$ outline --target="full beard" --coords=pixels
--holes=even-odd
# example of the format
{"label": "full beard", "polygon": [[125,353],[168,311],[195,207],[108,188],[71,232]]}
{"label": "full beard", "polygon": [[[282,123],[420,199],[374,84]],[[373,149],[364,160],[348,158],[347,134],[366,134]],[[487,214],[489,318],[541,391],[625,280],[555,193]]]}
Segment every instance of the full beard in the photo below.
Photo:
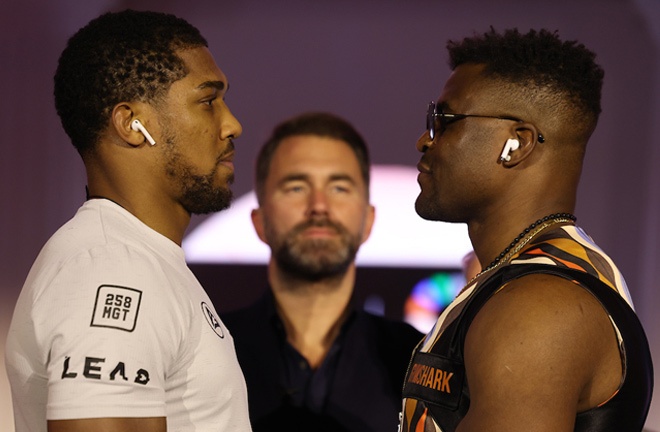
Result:
{"label": "full beard", "polygon": [[[205,214],[217,212],[225,209],[229,207],[233,198],[233,193],[229,187],[222,187],[214,186],[213,183],[218,168],[216,167],[209,175],[195,175],[191,173],[185,173],[181,177],[183,188],[182,194],[180,201],[184,208],[191,214]],[[233,173],[228,179],[227,184],[233,184]]]}
{"label": "full beard", "polygon": [[[176,141],[173,135],[166,134],[166,143],[169,147],[169,159],[166,166],[166,174],[171,178],[179,182],[181,189],[180,203],[189,214],[208,214],[223,210],[229,207],[233,198],[233,194],[229,186],[215,186],[217,173],[220,168],[221,156],[217,160],[213,170],[207,174],[195,174],[192,166],[186,163],[181,155],[176,149]],[[233,173],[228,176],[226,184],[231,185],[235,179]],[[228,149],[233,149],[231,142]]]}
{"label": "full beard", "polygon": [[[314,281],[331,278],[345,273],[355,258],[359,245],[359,238],[352,236],[342,225],[325,220],[318,221],[313,220],[298,225],[276,244],[273,250],[273,257],[281,270],[299,279]],[[300,234],[309,227],[330,227],[338,232],[340,236],[338,240],[332,239],[301,239]]]}

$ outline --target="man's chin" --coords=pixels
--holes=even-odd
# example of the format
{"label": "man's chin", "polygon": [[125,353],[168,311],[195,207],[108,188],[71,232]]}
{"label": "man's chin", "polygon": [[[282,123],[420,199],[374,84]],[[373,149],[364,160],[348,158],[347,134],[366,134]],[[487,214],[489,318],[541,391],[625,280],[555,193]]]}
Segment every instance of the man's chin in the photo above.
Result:
{"label": "man's chin", "polygon": [[277,254],[276,259],[280,268],[294,275],[312,280],[318,280],[344,273],[356,255],[349,252],[351,251],[340,251],[333,248],[321,249],[318,244],[314,247],[310,247],[308,243],[306,246],[286,253],[283,251]]}
{"label": "man's chin", "polygon": [[233,192],[227,187],[219,190],[216,190],[214,194],[210,194],[203,196],[196,196],[188,197],[184,205],[187,211],[191,214],[199,214],[197,215],[215,213],[229,208],[233,199]]}
{"label": "man's chin", "polygon": [[298,278],[310,281],[319,281],[324,279],[328,279],[343,275],[347,270],[350,263],[342,262],[340,263],[337,262],[333,263],[325,263],[322,265],[307,263],[280,263],[280,267],[289,274],[294,275]]}
{"label": "man's chin", "polygon": [[426,220],[430,220],[432,221],[439,220],[438,216],[426,198],[424,198],[421,193],[416,200],[415,205],[415,210],[418,215],[422,218]]}

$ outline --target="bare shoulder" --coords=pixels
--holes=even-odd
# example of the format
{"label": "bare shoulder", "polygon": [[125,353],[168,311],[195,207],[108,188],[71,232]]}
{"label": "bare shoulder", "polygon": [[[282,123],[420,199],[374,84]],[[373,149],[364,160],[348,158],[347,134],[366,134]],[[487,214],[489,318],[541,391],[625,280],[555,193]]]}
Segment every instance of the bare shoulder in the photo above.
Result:
{"label": "bare shoulder", "polygon": [[[548,337],[556,343],[555,347],[571,348],[569,346],[583,338],[589,339],[604,330],[611,332],[611,326],[606,312],[600,303],[588,290],[569,280],[558,276],[543,274],[532,274],[512,281],[506,285],[491,298],[477,315],[473,327],[478,331],[488,330],[495,323],[500,336],[523,337],[528,333],[532,336],[542,336],[543,340],[538,341],[541,347],[547,347]],[[583,351],[582,346],[578,344],[579,351]]]}
{"label": "bare shoulder", "polygon": [[477,412],[483,418],[488,418],[490,413],[498,412],[498,422],[502,422],[502,430],[573,430],[576,413],[593,407],[606,400],[615,392],[621,380],[621,365],[615,332],[606,312],[596,298],[584,288],[566,279],[554,275],[535,274],[522,277],[511,282],[493,296],[478,313],[468,331],[465,346],[465,365],[471,396],[471,404],[466,425],[474,421]]}

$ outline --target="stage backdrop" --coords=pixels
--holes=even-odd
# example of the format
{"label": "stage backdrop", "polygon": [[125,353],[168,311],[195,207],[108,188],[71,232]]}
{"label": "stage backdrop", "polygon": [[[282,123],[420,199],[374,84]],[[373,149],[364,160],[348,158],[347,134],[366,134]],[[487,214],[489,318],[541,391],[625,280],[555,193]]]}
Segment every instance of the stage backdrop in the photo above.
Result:
{"label": "stage backdrop", "polygon": [[[129,8],[175,12],[199,27],[209,40],[211,50],[232,84],[226,101],[241,121],[245,132],[237,142],[235,193],[239,196],[250,190],[254,155],[276,121],[305,110],[329,110],[350,119],[369,141],[375,163],[415,165],[419,159],[413,144],[423,131],[426,103],[437,98],[448,73],[445,41],[494,28],[518,27],[524,32],[532,26],[558,30],[562,37],[578,39],[595,51],[606,72],[602,115],[587,155],[577,211],[579,221],[620,266],[626,276],[640,316],[647,330],[656,360],[660,352],[660,296],[656,287],[660,276],[660,202],[660,148],[656,131],[660,120],[660,3],[656,0],[502,0],[498,1],[390,0],[192,0],[182,1],[4,0],[0,6],[0,94],[3,102],[0,125],[0,344],[3,348],[8,324],[23,279],[44,241],[73,214],[84,198],[84,169],[60,126],[53,107],[52,77],[59,54],[69,36],[92,18],[105,11]],[[0,431],[13,431],[9,393],[2,363],[0,375]],[[240,299],[236,281],[228,278],[217,283],[218,297]],[[647,426],[660,432],[660,402],[655,401]]]}

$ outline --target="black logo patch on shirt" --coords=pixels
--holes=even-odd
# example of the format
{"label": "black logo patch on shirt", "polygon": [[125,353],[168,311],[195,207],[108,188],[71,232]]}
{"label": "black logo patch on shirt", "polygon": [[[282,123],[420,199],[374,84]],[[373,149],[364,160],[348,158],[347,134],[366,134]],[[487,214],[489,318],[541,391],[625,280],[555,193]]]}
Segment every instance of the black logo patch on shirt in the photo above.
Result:
{"label": "black logo patch on shirt", "polygon": [[102,285],[98,287],[91,324],[92,327],[99,327],[112,328],[132,332],[136,326],[142,292],[136,289],[111,285]]}
{"label": "black logo patch on shirt", "polygon": [[204,302],[201,303],[202,312],[210,326],[213,330],[220,338],[224,338],[224,331],[221,324],[219,318],[215,314],[212,308],[211,308]]}
{"label": "black logo patch on shirt", "polygon": [[462,363],[456,362],[435,354],[416,352],[410,369],[406,377],[403,392],[403,397],[421,400],[428,403],[443,406],[454,410],[458,407],[463,389],[464,381],[464,367]]}

